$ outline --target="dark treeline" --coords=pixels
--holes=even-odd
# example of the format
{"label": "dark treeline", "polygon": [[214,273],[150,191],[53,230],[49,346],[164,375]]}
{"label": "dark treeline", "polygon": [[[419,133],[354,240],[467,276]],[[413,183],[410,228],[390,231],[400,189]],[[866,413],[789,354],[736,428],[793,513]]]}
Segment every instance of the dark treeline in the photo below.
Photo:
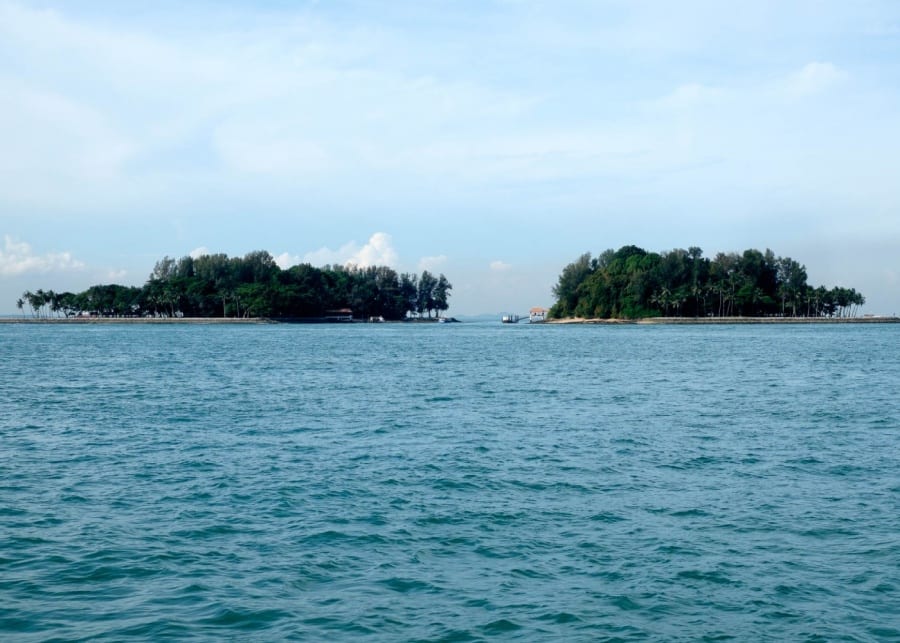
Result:
{"label": "dark treeline", "polygon": [[624,246],[617,251],[607,250],[594,259],[588,252],[564,268],[552,293],[558,299],[551,309],[550,317],[624,318],[628,319],[663,316],[697,317],[718,316],[745,316],[842,317],[855,315],[857,307],[865,303],[864,297],[853,289],[814,287],[808,284],[805,266],[788,257],[777,257],[770,251],[747,250],[742,253],[719,253],[713,259],[703,258],[701,248],[677,249],[662,253],[648,252],[635,246]]}
{"label": "dark treeline", "polygon": [[16,304],[21,311],[27,305],[35,317],[89,314],[106,317],[232,317],[319,318],[328,316],[336,311],[351,310],[354,318],[363,319],[382,317],[386,320],[401,320],[409,315],[432,316],[448,309],[448,299],[452,286],[442,274],[437,277],[425,270],[421,275],[399,273],[388,267],[326,266],[320,269],[303,263],[282,271],[268,252],[256,251],[241,257],[229,257],[224,254],[205,255],[195,258],[187,256],[177,260],[167,257],[157,262],[147,282],[141,287],[114,285],[95,285],[80,293],[44,291],[25,292]]}

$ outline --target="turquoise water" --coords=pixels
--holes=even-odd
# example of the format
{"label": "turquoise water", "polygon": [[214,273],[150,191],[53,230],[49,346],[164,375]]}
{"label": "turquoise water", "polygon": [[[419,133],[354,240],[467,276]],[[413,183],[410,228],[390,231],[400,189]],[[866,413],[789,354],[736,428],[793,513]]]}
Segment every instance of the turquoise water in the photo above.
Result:
{"label": "turquoise water", "polygon": [[0,640],[485,640],[900,640],[900,326],[560,327],[492,324],[419,326],[0,326]]}

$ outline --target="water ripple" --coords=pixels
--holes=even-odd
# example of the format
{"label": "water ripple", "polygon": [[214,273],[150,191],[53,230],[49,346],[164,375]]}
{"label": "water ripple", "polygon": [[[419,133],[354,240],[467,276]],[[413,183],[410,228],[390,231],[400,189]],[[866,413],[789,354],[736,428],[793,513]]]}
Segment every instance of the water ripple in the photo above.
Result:
{"label": "water ripple", "polygon": [[0,326],[0,538],[0,640],[368,640],[479,641],[490,639],[615,641],[646,640],[900,640],[900,542],[900,395],[897,330],[891,327],[514,327],[463,323],[447,329],[434,326],[96,327]]}

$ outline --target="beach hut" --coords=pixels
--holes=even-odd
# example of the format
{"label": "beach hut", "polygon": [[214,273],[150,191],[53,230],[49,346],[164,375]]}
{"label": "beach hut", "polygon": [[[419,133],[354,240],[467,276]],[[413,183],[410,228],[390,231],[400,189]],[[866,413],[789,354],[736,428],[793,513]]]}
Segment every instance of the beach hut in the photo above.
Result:
{"label": "beach hut", "polygon": [[538,307],[532,307],[529,312],[529,323],[540,323],[545,321],[549,310],[544,308]]}

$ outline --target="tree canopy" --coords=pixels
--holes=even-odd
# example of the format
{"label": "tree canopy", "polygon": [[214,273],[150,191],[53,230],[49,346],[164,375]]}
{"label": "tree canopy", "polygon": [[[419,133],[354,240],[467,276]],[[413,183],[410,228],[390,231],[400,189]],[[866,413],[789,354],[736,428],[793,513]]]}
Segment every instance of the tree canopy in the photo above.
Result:
{"label": "tree canopy", "polygon": [[95,285],[80,293],[56,293],[51,290],[27,291],[16,303],[23,312],[26,304],[35,317],[70,316],[85,313],[107,317],[233,317],[322,318],[335,311],[351,310],[354,317],[364,319],[381,317],[387,320],[399,320],[411,316],[438,315],[449,308],[448,300],[452,286],[443,274],[436,277],[426,270],[419,276],[409,273],[399,273],[388,267],[326,266],[322,268],[301,264],[282,270],[267,251],[254,251],[240,258],[217,254],[177,259],[165,257],[156,263],[146,283],[141,287],[114,285]]}
{"label": "tree canopy", "polygon": [[553,291],[556,301],[550,312],[551,317],[621,318],[630,319],[645,317],[672,316],[684,317],[733,316],[845,317],[855,315],[857,308],[865,303],[865,298],[854,289],[815,287],[808,284],[805,266],[788,257],[776,257],[772,251],[746,250],[742,253],[719,253],[712,259],[704,258],[699,247],[656,253],[631,245],[615,251],[610,248],[594,259],[588,252],[564,268]]}

